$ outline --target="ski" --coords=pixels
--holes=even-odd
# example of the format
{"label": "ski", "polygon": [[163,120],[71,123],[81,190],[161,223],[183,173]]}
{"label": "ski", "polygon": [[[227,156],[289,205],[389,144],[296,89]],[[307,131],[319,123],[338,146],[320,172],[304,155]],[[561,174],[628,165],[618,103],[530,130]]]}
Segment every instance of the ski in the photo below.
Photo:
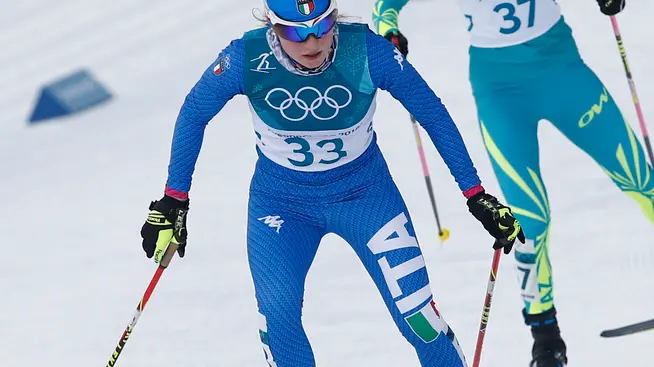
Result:
{"label": "ski", "polygon": [[599,336],[608,338],[612,337],[616,337],[634,334],[640,332],[649,330],[654,328],[654,319],[650,319],[645,321],[613,329],[603,330]]}

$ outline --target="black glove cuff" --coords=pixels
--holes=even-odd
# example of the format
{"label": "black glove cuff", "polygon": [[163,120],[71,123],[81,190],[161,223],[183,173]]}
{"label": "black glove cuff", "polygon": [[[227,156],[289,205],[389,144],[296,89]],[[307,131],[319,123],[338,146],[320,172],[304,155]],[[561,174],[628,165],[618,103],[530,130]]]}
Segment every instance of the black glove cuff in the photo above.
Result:
{"label": "black glove cuff", "polygon": [[611,0],[613,1],[605,0],[597,0],[600,7],[602,13],[608,16],[612,16],[616,15],[621,12],[624,8],[626,4],[626,0]]}
{"label": "black glove cuff", "polygon": [[158,201],[152,202],[150,206],[150,210],[156,210],[160,212],[165,215],[169,214],[173,211],[177,209],[188,210],[189,206],[189,199],[182,201],[174,198],[167,195],[165,195]]}
{"label": "black glove cuff", "polygon": [[493,202],[497,200],[492,196],[488,194],[484,191],[480,191],[482,192],[479,192],[467,199],[467,203],[469,207],[471,203],[477,203],[482,197],[492,202]]}

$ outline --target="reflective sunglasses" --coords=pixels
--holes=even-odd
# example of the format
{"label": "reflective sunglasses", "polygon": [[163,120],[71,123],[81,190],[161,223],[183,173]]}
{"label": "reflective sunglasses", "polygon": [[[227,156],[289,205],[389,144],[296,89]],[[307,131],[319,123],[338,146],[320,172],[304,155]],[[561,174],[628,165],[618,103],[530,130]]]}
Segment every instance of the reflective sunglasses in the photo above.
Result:
{"label": "reflective sunglasses", "polygon": [[336,8],[336,1],[331,1],[330,6],[322,15],[314,19],[303,22],[294,22],[283,19],[278,16],[271,10],[267,9],[267,15],[277,35],[286,40],[299,43],[306,41],[312,33],[317,38],[321,38],[330,32],[336,23],[338,18],[338,11]]}

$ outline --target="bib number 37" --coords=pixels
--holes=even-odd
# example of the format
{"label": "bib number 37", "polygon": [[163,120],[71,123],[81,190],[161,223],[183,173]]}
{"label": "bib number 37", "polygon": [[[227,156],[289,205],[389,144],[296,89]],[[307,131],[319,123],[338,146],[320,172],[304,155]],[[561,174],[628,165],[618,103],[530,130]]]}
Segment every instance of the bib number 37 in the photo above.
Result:
{"label": "bib number 37", "polygon": [[[523,26],[523,20],[516,16],[516,6],[512,3],[507,2],[499,4],[492,10],[503,16],[504,24],[500,29],[500,33],[507,35],[517,32]],[[530,28],[534,26],[535,18],[535,4],[536,0],[517,0],[517,5],[520,6],[526,4],[530,7],[529,8],[527,23],[527,27]]]}

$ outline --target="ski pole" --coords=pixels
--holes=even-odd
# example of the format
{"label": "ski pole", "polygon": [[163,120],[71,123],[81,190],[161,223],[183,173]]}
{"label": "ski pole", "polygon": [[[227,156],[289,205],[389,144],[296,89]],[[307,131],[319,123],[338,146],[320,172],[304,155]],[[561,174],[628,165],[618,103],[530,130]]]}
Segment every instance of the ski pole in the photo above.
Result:
{"label": "ski pole", "polygon": [[421,162],[423,172],[431,204],[436,221],[437,225],[439,239],[442,242],[448,239],[450,234],[448,229],[442,227],[440,221],[435,200],[433,189],[427,164],[423,147],[422,146],[418,124],[415,118],[411,114],[411,120]]}
{"label": "ski pole", "polygon": [[[439,239],[441,243],[448,239],[450,235],[450,233],[448,229],[441,226],[436,204],[429,172],[421,140],[417,121],[413,115],[410,115],[417,146],[421,162],[421,164],[431,204],[436,221]],[[399,41],[397,37],[393,37],[392,42],[399,50]]]}
{"label": "ski pole", "polygon": [[617,43],[623,64],[635,107],[646,147],[648,155],[650,160],[650,164],[654,164],[654,155],[652,152],[652,148],[640,103],[637,93],[635,85],[627,58],[626,51],[622,39],[616,16],[611,16],[610,18]]}
{"label": "ski pole", "polygon": [[478,367],[480,362],[482,347],[486,329],[489,320],[491,304],[499,263],[501,255],[501,248],[496,250],[492,262],[492,266],[489,279],[481,320],[473,362],[473,367]]}
{"label": "ski pole", "polygon": [[141,300],[138,305],[134,314],[130,322],[124,331],[115,349],[106,366],[107,367],[111,367],[115,366],[117,360],[125,346],[138,320],[153,292],[163,272],[168,266],[173,257],[178,245],[171,241],[164,255]]}

